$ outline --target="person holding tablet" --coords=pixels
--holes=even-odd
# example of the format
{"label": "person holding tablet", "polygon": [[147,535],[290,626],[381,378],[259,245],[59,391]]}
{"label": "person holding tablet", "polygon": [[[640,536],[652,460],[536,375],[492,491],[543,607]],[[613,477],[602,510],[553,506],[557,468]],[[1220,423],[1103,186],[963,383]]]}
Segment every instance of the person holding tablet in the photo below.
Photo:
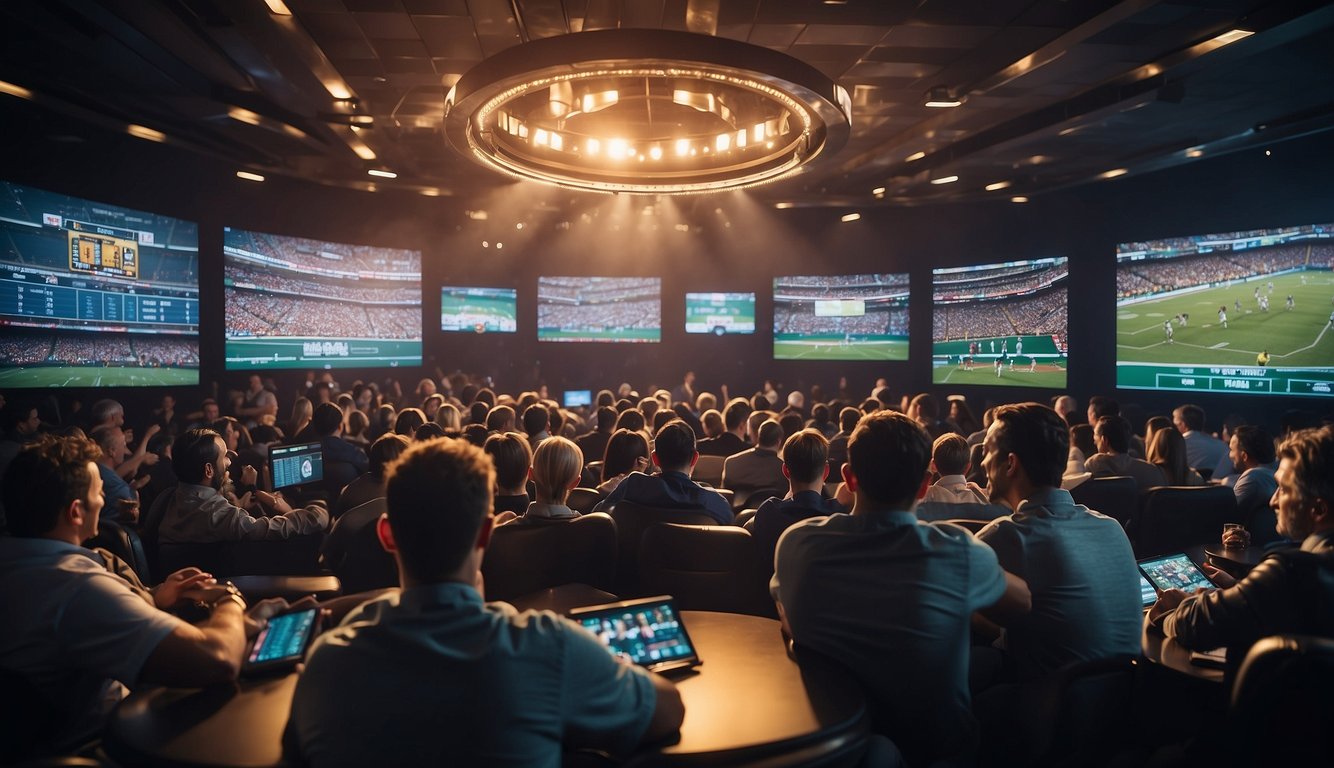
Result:
{"label": "person holding tablet", "polygon": [[462,441],[438,439],[414,445],[387,470],[387,512],[376,528],[382,545],[396,558],[402,589],[363,604],[315,642],[295,691],[287,737],[307,765],[469,765],[560,766],[563,748],[591,747],[619,754],[677,731],[685,711],[675,687],[663,677],[617,661],[596,638],[572,622],[549,612],[518,612],[506,603],[483,603],[479,568],[493,528],[494,468],[484,452]]}

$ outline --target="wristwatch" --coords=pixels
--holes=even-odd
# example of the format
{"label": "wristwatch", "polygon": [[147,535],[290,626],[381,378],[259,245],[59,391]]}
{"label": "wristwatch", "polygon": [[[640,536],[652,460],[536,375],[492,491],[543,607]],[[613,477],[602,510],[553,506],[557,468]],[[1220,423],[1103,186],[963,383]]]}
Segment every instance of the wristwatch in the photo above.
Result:
{"label": "wristwatch", "polygon": [[225,593],[206,605],[210,610],[215,609],[223,602],[229,600],[235,600],[243,612],[248,608],[247,604],[242,593],[232,582],[228,581],[220,585],[223,589]]}

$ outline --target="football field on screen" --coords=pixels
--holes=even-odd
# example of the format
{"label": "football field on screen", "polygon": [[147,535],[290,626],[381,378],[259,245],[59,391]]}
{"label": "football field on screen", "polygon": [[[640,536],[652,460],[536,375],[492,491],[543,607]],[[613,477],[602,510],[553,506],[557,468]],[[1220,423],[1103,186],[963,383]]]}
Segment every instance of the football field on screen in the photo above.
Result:
{"label": "football field on screen", "polygon": [[43,366],[41,367],[15,368],[0,370],[0,388],[55,387],[140,386],[196,386],[199,382],[199,370],[190,368],[137,368]]}
{"label": "football field on screen", "polygon": [[441,313],[443,317],[459,315],[471,316],[494,317],[497,325],[505,321],[511,324],[515,323],[515,303],[513,299],[507,298],[495,298],[483,296],[460,296],[444,295],[442,299]]}
{"label": "football field on screen", "polygon": [[846,342],[843,336],[814,336],[802,337],[794,335],[780,334],[774,339],[774,359],[786,360],[907,360],[909,352],[908,338],[895,336],[882,336],[871,339],[861,337]]}
{"label": "football field on screen", "polygon": [[[1321,270],[1275,276],[1273,293],[1269,295],[1267,279],[1216,287],[1196,292],[1121,306],[1117,311],[1117,362],[1191,366],[1255,366],[1258,353],[1268,350],[1271,367],[1334,367],[1334,329],[1327,328],[1334,307],[1334,273]],[[1162,324],[1182,312],[1190,316],[1185,328],[1173,321],[1173,338],[1169,344]],[[1257,285],[1269,299],[1269,311],[1261,311],[1253,294]],[[1218,307],[1226,306],[1227,328],[1219,324]],[[1290,292],[1294,298],[1294,308],[1288,311],[1285,299]],[[1235,309],[1239,300],[1241,311]]]}

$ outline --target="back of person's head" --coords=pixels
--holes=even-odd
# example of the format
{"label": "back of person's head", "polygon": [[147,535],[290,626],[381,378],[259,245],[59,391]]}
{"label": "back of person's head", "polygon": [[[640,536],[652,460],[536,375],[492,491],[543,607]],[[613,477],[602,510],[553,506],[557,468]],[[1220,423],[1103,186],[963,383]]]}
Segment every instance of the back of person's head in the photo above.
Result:
{"label": "back of person's head", "polygon": [[560,435],[563,429],[566,421],[566,416],[556,402],[546,401],[546,407],[549,415],[548,428],[549,433],[553,435]]}
{"label": "back of person's head", "polygon": [[664,425],[671,421],[680,418],[674,411],[664,409],[656,412],[653,417],[652,430],[655,434]]}
{"label": "back of person's head", "polygon": [[[320,437],[332,436],[338,429],[342,422],[343,414],[339,407],[331,403],[324,403],[315,408],[311,420],[311,427],[314,433]],[[402,413],[398,418],[402,419]]]}
{"label": "back of person's head", "polygon": [[12,433],[28,422],[37,410],[37,406],[29,402],[11,401],[0,412],[0,432],[7,433]]}
{"label": "back of person's head", "polygon": [[780,416],[779,422],[784,438],[797,433],[804,427],[804,420],[799,412],[788,411]]}
{"label": "back of person's head", "polygon": [[467,383],[459,390],[459,400],[465,406],[470,406],[476,399],[477,394],[481,388],[477,385],[472,383]]}
{"label": "back of person's head", "polygon": [[615,424],[615,430],[625,429],[637,431],[645,430],[646,424],[643,414],[639,411],[634,409],[630,409],[620,413]]}
{"label": "back of person's head", "polygon": [[428,421],[425,414],[420,408],[410,407],[399,411],[395,419],[394,432],[406,436],[413,436],[420,427]]}
{"label": "back of person's head", "polygon": [[866,398],[860,405],[860,409],[864,415],[880,410],[884,407],[880,401],[874,398]]}
{"label": "back of person's head", "polygon": [[484,452],[490,456],[494,465],[497,489],[508,493],[521,492],[525,486],[532,459],[531,448],[525,436],[512,432],[492,434],[486,441],[483,447]]}
{"label": "back of person's head", "polygon": [[488,430],[494,432],[506,432],[512,430],[515,424],[515,413],[514,409],[507,405],[499,405],[492,408],[488,414],[486,420],[486,425]]}
{"label": "back of person's head", "polygon": [[802,392],[794,390],[787,397],[787,406],[796,410],[804,409],[805,405],[805,397]]}
{"label": "back of person's head", "polygon": [[661,402],[653,397],[645,397],[640,400],[637,407],[645,419],[646,423],[651,420],[661,407]]}
{"label": "back of person's head", "polygon": [[[349,437],[362,437],[369,427],[369,418],[365,413],[359,410],[354,409],[347,414],[347,433]],[[258,433],[260,427],[251,430],[252,439],[256,442],[268,442],[259,440]]]}
{"label": "back of person's head", "polygon": [[403,571],[418,582],[435,583],[449,579],[475,548],[482,522],[492,510],[495,472],[483,451],[462,441],[439,439],[413,445],[388,468],[386,475],[386,514]]}
{"label": "back of person's head", "polygon": [[844,407],[839,413],[839,427],[840,431],[850,434],[856,426],[863,415],[862,411],[857,408],[851,407]]}
{"label": "back of person's head", "polygon": [[1109,397],[1097,395],[1090,398],[1088,408],[1089,413],[1094,421],[1104,416],[1115,416],[1120,415],[1120,407],[1117,401]]}
{"label": "back of person's head", "polygon": [[433,422],[426,422],[417,428],[413,435],[413,440],[420,442],[428,441],[446,436],[444,428]]}
{"label": "back of person's head", "polygon": [[479,448],[483,446],[489,434],[487,429],[484,424],[476,423],[465,425],[462,431],[463,437],[471,444]]}
{"label": "back of person's head", "polygon": [[469,406],[469,415],[468,420],[470,424],[479,424],[484,426],[490,409],[484,402],[474,400]]}
{"label": "back of person's head", "polygon": [[123,430],[118,427],[106,425],[94,427],[87,437],[92,440],[99,448],[104,455],[111,455],[115,450],[118,437],[123,435]]}
{"label": "back of person's head", "polygon": [[90,418],[91,424],[95,426],[111,421],[115,415],[119,414],[123,415],[124,411],[122,405],[114,399],[102,399],[94,403],[90,408]]}
{"label": "back of person's head", "polygon": [[617,410],[618,414],[634,408],[634,402],[627,398],[618,398],[612,406]]}
{"label": "back of person's head", "polygon": [[172,469],[181,482],[193,484],[202,484],[205,467],[216,463],[219,457],[219,447],[216,441],[221,436],[212,429],[197,428],[186,431],[177,441],[173,449]]}
{"label": "back of person's head", "polygon": [[741,398],[735,398],[727,404],[723,415],[726,431],[733,432],[745,424],[752,411],[750,403]]}
{"label": "back of person's head", "polygon": [[1176,409],[1175,414],[1186,427],[1188,431],[1200,431],[1204,430],[1206,421],[1205,412],[1200,406],[1192,404],[1184,404]]}
{"label": "back of person's head", "polygon": [[[1298,501],[1304,504],[1313,502],[1318,499],[1325,501],[1328,506],[1334,507],[1334,427],[1327,425],[1321,428],[1300,430],[1287,436],[1278,448],[1277,456],[1289,462],[1292,482],[1295,488]],[[7,497],[5,506],[9,509],[9,502]]]}
{"label": "back of person's head", "polygon": [[755,410],[749,416],[747,420],[747,434],[758,441],[758,433],[760,425],[774,416],[772,412],[765,410]]}
{"label": "back of person's head", "polygon": [[601,481],[605,481],[634,469],[636,460],[641,458],[647,461],[650,453],[649,442],[641,430],[617,429],[610,438],[604,452]]}
{"label": "back of person's head", "polygon": [[823,403],[815,403],[811,409],[811,418],[813,423],[817,425],[823,425],[829,422],[830,418],[830,411],[829,406]]}
{"label": "back of person's head", "polygon": [[918,419],[932,421],[936,421],[939,417],[939,407],[938,402],[934,396],[928,393],[920,393],[911,400],[909,407],[911,413],[915,414]]}
{"label": "back of person's head", "polygon": [[697,395],[694,405],[695,411],[701,413],[710,409],[716,409],[718,404],[717,396],[709,392],[702,392]]}
{"label": "back of person's head", "polygon": [[1078,423],[1069,427],[1069,442],[1087,458],[1098,453],[1094,436],[1094,427],[1086,423]]}
{"label": "back of person's head", "polygon": [[828,467],[828,440],[816,429],[803,429],[788,437],[784,443],[782,451],[782,458],[790,480],[795,483],[808,484],[823,480]]}
{"label": "back of person's head", "polygon": [[458,430],[461,426],[461,419],[460,410],[454,404],[447,402],[443,402],[436,412],[433,421],[444,429],[448,430],[451,429]]}
{"label": "back of person's head", "polygon": [[1115,453],[1128,453],[1130,446],[1130,425],[1127,419],[1120,416],[1104,416],[1099,418],[1094,428],[1095,438],[1099,436],[1106,440],[1109,448]]}
{"label": "back of person's head", "polygon": [[615,402],[615,396],[609,389],[602,389],[597,392],[594,403],[598,409],[605,407],[614,406]]}
{"label": "back of person's head", "polygon": [[681,419],[673,419],[657,430],[655,434],[653,450],[657,457],[659,466],[664,470],[683,471],[691,465],[696,451],[696,441],[694,431]]}
{"label": "back of person's head", "polygon": [[932,459],[939,474],[943,476],[950,475],[963,475],[969,467],[971,452],[970,447],[963,437],[954,433],[948,433],[942,435],[935,440],[932,446]]}
{"label": "back of person's head", "polygon": [[475,401],[486,403],[488,409],[493,408],[496,404],[496,396],[494,391],[488,387],[484,387],[478,391],[475,397]]}
{"label": "back of person's head", "polygon": [[1275,445],[1272,437],[1265,428],[1257,425],[1240,425],[1234,430],[1233,434],[1237,441],[1239,449],[1247,454],[1251,461],[1259,465],[1268,465],[1274,462],[1276,457]]}
{"label": "back of person's head", "polygon": [[758,392],[750,397],[750,405],[753,411],[764,411],[769,409],[772,405],[768,397],[762,392]]}
{"label": "back of person's head", "polygon": [[707,437],[714,437],[724,432],[725,428],[723,417],[716,409],[710,409],[705,411],[701,415],[701,423]]}
{"label": "back of person's head", "polygon": [[1147,442],[1146,449],[1146,460],[1158,466],[1164,471],[1169,485],[1181,485],[1187,483],[1186,479],[1190,471],[1184,438],[1175,428],[1157,430]]}
{"label": "back of person's head", "polygon": [[97,444],[85,438],[51,436],[47,434],[18,452],[0,480],[8,533],[16,537],[33,538],[49,533],[58,525],[60,516],[76,499],[95,506],[100,500],[91,499],[92,476],[97,473],[88,463],[97,463],[101,456],[101,451]]}
{"label": "back of person's head", "polygon": [[614,426],[618,415],[615,409],[609,406],[599,406],[596,412],[596,429],[600,432],[611,432]]}
{"label": "back of person's head", "polygon": [[1153,435],[1158,431],[1162,429],[1169,429],[1173,427],[1171,420],[1163,416],[1153,416],[1148,419],[1145,424],[1144,433],[1147,448],[1147,442],[1152,439]]}
{"label": "back of person's head", "polygon": [[355,401],[352,395],[345,392],[338,395],[335,401],[340,410],[347,411],[355,407]]}
{"label": "back of person's head", "polygon": [[1001,455],[1014,454],[1027,475],[1030,482],[1036,486],[1060,486],[1069,455],[1069,436],[1067,424],[1049,407],[1036,402],[998,406],[994,420],[1002,426],[995,430],[997,451]]}
{"label": "back of person's head", "polygon": [[411,444],[408,438],[402,435],[394,434],[385,434],[376,439],[368,448],[369,470],[374,478],[383,479],[387,466],[405,452]]}
{"label": "back of person's head", "polygon": [[894,509],[907,509],[913,502],[924,481],[931,457],[931,443],[928,435],[917,422],[893,411],[881,410],[863,417],[850,437],[848,447],[849,469],[856,481],[857,492],[879,506]]}
{"label": "back of person's head", "polygon": [[539,434],[547,429],[550,419],[550,413],[545,405],[539,402],[535,402],[523,409],[522,418],[523,429],[530,437]]}
{"label": "back of person's head", "polygon": [[556,503],[563,503],[572,487],[581,475],[584,461],[581,449],[573,442],[563,437],[555,436],[541,442],[533,455],[532,464],[532,477],[539,499],[549,499]]}
{"label": "back of person's head", "polygon": [[785,431],[781,423],[771,418],[767,418],[758,425],[757,433],[757,446],[763,448],[777,450],[785,436]]}

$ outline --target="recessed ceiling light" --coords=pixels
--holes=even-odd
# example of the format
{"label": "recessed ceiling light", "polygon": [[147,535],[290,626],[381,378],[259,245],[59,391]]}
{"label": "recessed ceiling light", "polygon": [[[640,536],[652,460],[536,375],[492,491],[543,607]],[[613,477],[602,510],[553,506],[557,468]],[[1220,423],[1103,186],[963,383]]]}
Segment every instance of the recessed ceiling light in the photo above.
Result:
{"label": "recessed ceiling light", "polygon": [[256,182],[261,182],[265,181],[265,177],[262,175],[243,170],[241,171],[237,171],[235,175],[241,179]]}
{"label": "recessed ceiling light", "polygon": [[1105,179],[1110,179],[1122,176],[1128,173],[1128,169],[1124,168],[1117,168],[1102,173],[1098,177]]}
{"label": "recessed ceiling light", "polygon": [[886,191],[886,188],[882,186],[883,187],[878,187],[872,190],[872,194],[877,197],[880,197],[884,195]]}
{"label": "recessed ceiling light", "polygon": [[167,138],[165,134],[159,131],[143,126],[135,124],[129,124],[127,127],[127,133],[132,136],[143,139],[160,143],[165,142]]}
{"label": "recessed ceiling light", "polygon": [[948,87],[938,86],[933,88],[927,93],[924,106],[932,108],[951,108],[960,106],[963,102],[962,98],[953,93]]}
{"label": "recessed ceiling light", "polygon": [[289,16],[293,15],[291,11],[282,0],[264,0],[272,13],[276,15]]}
{"label": "recessed ceiling light", "polygon": [[393,179],[397,178],[397,173],[391,171],[378,169],[370,169],[366,172],[370,175],[382,178]]}
{"label": "recessed ceiling light", "polygon": [[905,158],[905,162],[913,162],[923,158],[927,155],[925,151],[919,151]]}
{"label": "recessed ceiling light", "polygon": [[[710,191],[751,186],[786,177],[817,157],[831,154],[846,144],[851,124],[851,100],[847,92],[814,67],[780,52],[726,38],[655,29],[612,29],[543,38],[506,49],[475,66],[454,84],[446,99],[446,133],[453,148],[480,164],[523,179],[592,191],[666,194]],[[550,138],[557,129],[563,140],[554,144]]]}
{"label": "recessed ceiling light", "polygon": [[1005,189],[1011,186],[1011,182],[1007,181],[1000,181],[985,186],[985,191],[996,191]]}
{"label": "recessed ceiling light", "polygon": [[1254,32],[1238,28],[1234,28],[1213,38],[1211,42],[1215,43],[1221,46],[1230,44],[1246,38],[1254,34]]}
{"label": "recessed ceiling light", "polygon": [[774,204],[774,208],[779,210],[790,209],[795,207],[795,203],[789,202],[779,202]]}
{"label": "recessed ceiling light", "polygon": [[956,175],[950,175],[929,180],[932,185],[939,185],[951,183],[958,181],[959,177]]}
{"label": "recessed ceiling light", "polygon": [[1025,196],[1013,196],[1010,201],[1013,203],[1025,203],[1029,202],[1029,198]]}
{"label": "recessed ceiling light", "polygon": [[841,216],[840,221],[846,223],[856,221],[861,218],[861,214],[856,212],[850,213]]}
{"label": "recessed ceiling light", "polygon": [[30,100],[33,98],[33,92],[28,89],[6,81],[0,81],[0,93],[3,93],[20,98]]}

